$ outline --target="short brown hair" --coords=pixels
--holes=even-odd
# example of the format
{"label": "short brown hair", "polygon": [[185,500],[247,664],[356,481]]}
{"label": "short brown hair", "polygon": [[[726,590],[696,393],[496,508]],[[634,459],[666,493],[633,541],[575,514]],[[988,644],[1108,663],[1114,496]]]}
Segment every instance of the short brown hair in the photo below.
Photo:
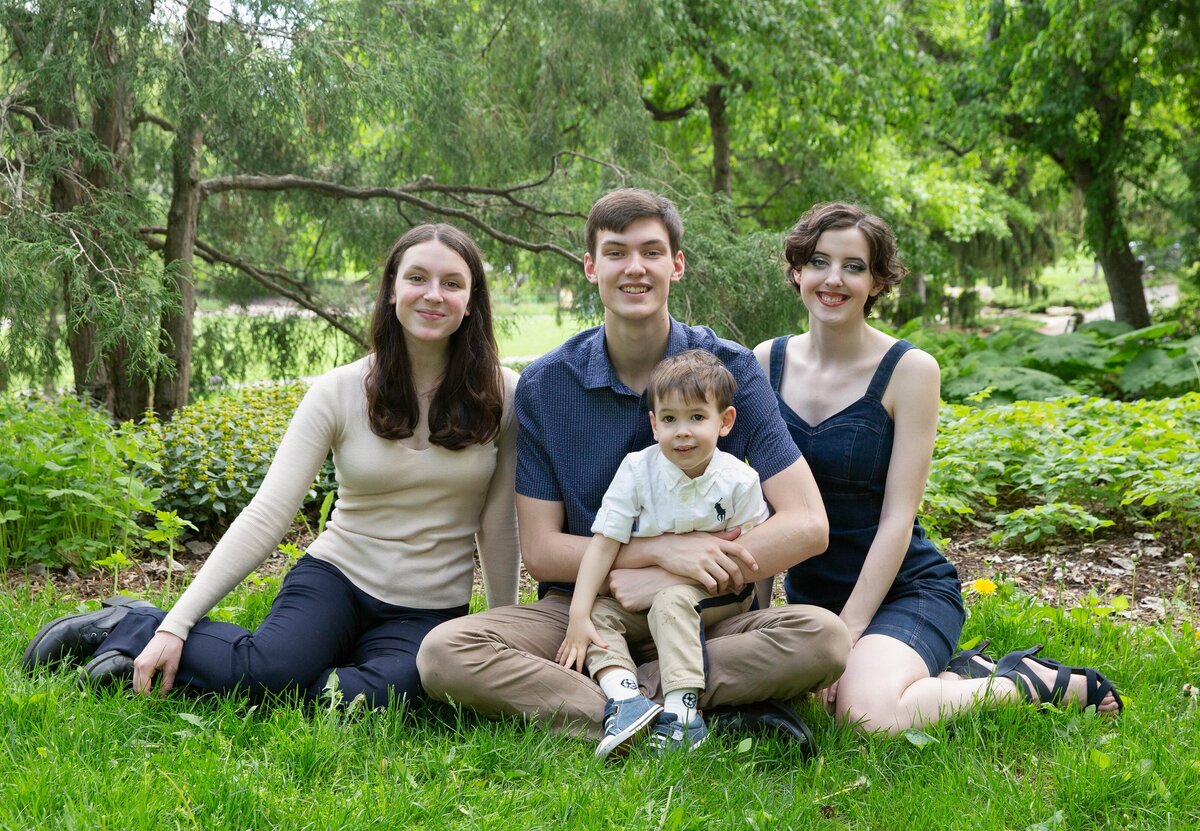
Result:
{"label": "short brown hair", "polygon": [[867,299],[864,308],[864,315],[868,315],[876,300],[891,290],[892,286],[897,285],[908,270],[899,258],[894,233],[884,220],[867,212],[855,205],[844,203],[818,203],[803,214],[786,238],[784,256],[789,267],[787,278],[790,285],[799,291],[793,274],[806,264],[812,255],[820,237],[826,231],[857,227],[867,239],[870,257],[869,268],[875,284],[883,288],[878,294]]}
{"label": "short brown hair", "polygon": [[690,349],[665,358],[656,366],[651,375],[647,389],[647,394],[650,410],[654,411],[662,397],[671,394],[680,395],[687,403],[713,402],[721,413],[731,406],[738,387],[736,380],[721,360],[712,353],[702,349]]}
{"label": "short brown hair", "polygon": [[683,232],[682,220],[674,203],[665,197],[645,189],[626,188],[613,191],[600,198],[592,207],[585,226],[587,252],[595,258],[597,239],[601,231],[623,232],[628,226],[639,219],[650,218],[660,220],[667,231],[671,257],[675,255],[681,248]]}

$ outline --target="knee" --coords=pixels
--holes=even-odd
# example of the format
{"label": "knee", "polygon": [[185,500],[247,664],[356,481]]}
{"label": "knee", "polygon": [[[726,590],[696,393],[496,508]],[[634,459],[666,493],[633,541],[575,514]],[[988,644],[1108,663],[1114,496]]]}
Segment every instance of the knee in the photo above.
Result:
{"label": "knee", "polygon": [[429,632],[421,642],[416,658],[415,667],[418,675],[417,688],[423,687],[431,696],[442,698],[453,695],[461,683],[470,681],[465,662],[459,658],[460,652],[471,645],[480,630],[464,625],[465,617],[442,623]]}
{"label": "knee", "polygon": [[667,587],[658,592],[655,596],[652,605],[647,614],[648,618],[652,620],[660,619],[699,618],[699,613],[696,609],[696,593],[694,588],[690,586],[679,585]]}
{"label": "knee", "polygon": [[897,708],[898,702],[888,700],[867,690],[853,688],[844,690],[839,686],[836,708],[836,718],[838,722],[849,726],[858,732],[866,734],[882,734],[893,736],[898,734],[904,726],[898,717]]}
{"label": "knee", "polygon": [[826,682],[821,686],[827,686],[842,677],[846,669],[851,648],[851,642],[848,630],[840,617],[824,609],[812,609],[814,615],[813,626],[818,628],[819,635],[806,644],[806,653],[815,666],[824,667]]}

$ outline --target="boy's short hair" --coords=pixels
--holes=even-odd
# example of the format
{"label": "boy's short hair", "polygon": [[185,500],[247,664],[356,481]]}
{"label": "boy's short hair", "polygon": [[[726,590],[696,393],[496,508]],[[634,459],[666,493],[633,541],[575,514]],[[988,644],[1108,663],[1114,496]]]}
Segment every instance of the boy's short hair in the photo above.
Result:
{"label": "boy's short hair", "polygon": [[721,360],[712,353],[702,349],[690,349],[665,358],[656,366],[651,375],[647,389],[649,408],[653,412],[661,398],[669,394],[678,394],[689,404],[704,402],[715,403],[718,411],[722,412],[732,405],[738,386],[734,377]]}
{"label": "boy's short hair", "polygon": [[683,224],[677,209],[672,201],[649,190],[634,188],[626,188],[613,191],[600,198],[592,207],[585,226],[587,252],[595,258],[597,241],[600,231],[623,232],[628,226],[639,219],[652,218],[661,221],[667,231],[671,257],[680,250],[683,233]]}

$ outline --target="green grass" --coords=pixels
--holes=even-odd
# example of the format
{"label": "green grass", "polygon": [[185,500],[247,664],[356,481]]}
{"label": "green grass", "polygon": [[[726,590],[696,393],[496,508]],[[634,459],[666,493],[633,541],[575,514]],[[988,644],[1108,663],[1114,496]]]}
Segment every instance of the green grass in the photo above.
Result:
{"label": "green grass", "polygon": [[526,303],[516,306],[498,304],[496,310],[496,331],[499,350],[502,359],[509,362],[539,356],[551,350],[573,335],[588,327],[587,323],[582,323],[569,311],[558,312],[551,303],[530,304]]}
{"label": "green grass", "polygon": [[[349,716],[323,710],[311,715],[285,701],[255,707],[240,699],[174,695],[164,700],[79,691],[67,669],[23,676],[17,666],[25,641],[47,618],[77,609],[79,600],[11,586],[0,590],[0,718],[7,727],[0,756],[0,828],[176,828],[749,829],[761,828],[1192,829],[1200,822],[1200,707],[1183,693],[1184,683],[1200,684],[1200,646],[1187,621],[1147,628],[1093,615],[1081,620],[1047,611],[1007,589],[973,602],[965,639],[986,633],[1000,650],[1046,641],[1048,653],[1104,667],[1130,700],[1124,715],[1113,721],[1084,713],[1014,708],[971,715],[928,731],[932,744],[864,737],[837,727],[810,703],[800,705],[819,742],[820,756],[808,762],[774,740],[713,740],[693,754],[660,760],[640,751],[615,766],[594,761],[590,744],[510,721],[488,723],[444,707]],[[271,583],[264,590],[239,589],[226,603],[224,614],[249,625],[266,612]]]}

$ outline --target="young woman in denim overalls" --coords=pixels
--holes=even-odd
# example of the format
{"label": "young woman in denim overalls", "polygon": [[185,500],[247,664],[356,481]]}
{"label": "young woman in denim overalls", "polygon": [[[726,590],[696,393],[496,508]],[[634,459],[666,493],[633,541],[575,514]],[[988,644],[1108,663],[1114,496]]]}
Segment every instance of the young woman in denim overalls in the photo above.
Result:
{"label": "young woman in denim overalls", "polygon": [[960,710],[1006,700],[1071,701],[1113,712],[1122,705],[1110,682],[1094,670],[1076,669],[1033,656],[1037,649],[1015,651],[995,662],[979,649],[954,655],[965,616],[956,570],[933,545],[915,519],[931,465],[939,406],[940,370],[933,356],[870,327],[865,320],[877,298],[900,281],[906,270],[898,259],[894,235],[886,223],[854,206],[836,203],[813,206],[791,231],[786,241],[787,278],[809,312],[809,333],[765,342],[754,350],[776,390],[784,420],[817,479],[829,519],[829,547],[824,553],[790,568],[784,582],[788,602],[819,605],[838,613],[849,629],[853,646],[843,678],[821,694],[838,719],[867,731],[898,732],[938,721]]}

